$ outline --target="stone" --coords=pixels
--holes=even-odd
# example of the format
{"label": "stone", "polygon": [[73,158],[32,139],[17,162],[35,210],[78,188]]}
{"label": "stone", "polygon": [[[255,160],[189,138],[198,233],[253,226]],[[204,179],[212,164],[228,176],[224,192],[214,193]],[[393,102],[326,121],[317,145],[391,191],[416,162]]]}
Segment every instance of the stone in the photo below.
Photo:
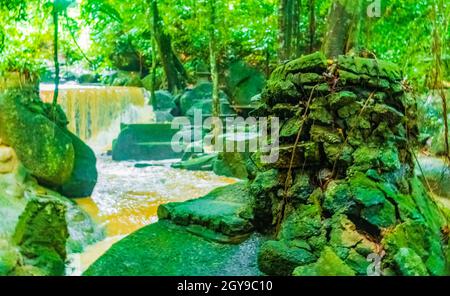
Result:
{"label": "stone", "polygon": [[14,241],[19,247],[25,263],[42,269],[46,275],[64,275],[66,253],[66,242],[69,235],[65,218],[66,210],[62,204],[55,201],[40,199],[29,200],[24,212],[20,217],[14,235]]}
{"label": "stone", "polygon": [[291,104],[283,103],[279,103],[272,107],[272,111],[274,115],[282,119],[294,117],[297,113],[301,113],[302,109],[300,106],[292,106]]}
{"label": "stone", "polygon": [[286,218],[281,228],[280,237],[284,240],[291,240],[298,239],[307,240],[311,237],[316,236],[320,236],[322,233],[322,227],[323,225],[321,215],[321,210],[319,206],[312,204],[310,205],[301,205],[291,214]]}
{"label": "stone", "polygon": [[294,270],[297,266],[311,263],[315,261],[316,257],[310,252],[302,248],[287,245],[284,241],[266,241],[261,247],[258,253],[258,264],[261,271],[268,275],[275,276],[286,276],[291,275]]}
{"label": "stone", "polygon": [[321,74],[327,69],[327,61],[325,56],[320,52],[315,52],[315,53],[303,56],[299,58],[289,62],[285,64],[284,69],[285,73],[296,73],[303,72],[301,73],[311,72],[315,72]]}
{"label": "stone", "polygon": [[185,228],[173,224],[168,221],[161,221],[145,227],[130,235],[114,245],[90,267],[83,275],[88,276],[193,276],[222,276],[227,275],[231,276],[244,275],[254,276],[261,275],[257,265],[257,250],[263,241],[259,236],[253,235],[244,242],[237,244],[225,244],[207,240],[189,232]]}
{"label": "stone", "polygon": [[193,155],[191,158],[172,164],[171,167],[179,169],[183,169],[195,171],[212,171],[213,169],[213,165],[215,161],[217,158],[217,154],[207,154],[203,155]]}
{"label": "stone", "polygon": [[297,104],[302,100],[302,96],[295,86],[294,83],[288,80],[268,80],[267,84],[264,92],[262,98],[265,103],[270,106],[273,106],[279,103]]}
{"label": "stone", "polygon": [[315,263],[308,265],[300,266],[296,268],[293,273],[294,276],[352,276],[356,275],[355,271],[350,268],[343,260],[339,258],[333,250],[329,247],[325,247],[319,259]]}
{"label": "stone", "polygon": [[396,254],[394,255],[394,259],[395,263],[403,276],[425,276],[429,274],[426,268],[421,259],[412,249],[408,248],[400,248]]}
{"label": "stone", "polygon": [[[316,143],[312,142],[307,142],[299,144],[295,147],[295,151],[294,156],[292,163],[292,168],[310,167],[316,165],[320,162],[320,157],[319,150]],[[272,167],[280,169],[288,169],[291,165],[292,154],[294,149],[294,145],[281,145],[275,149],[275,153],[278,153],[279,157],[277,162],[271,165]]]}
{"label": "stone", "polygon": [[217,158],[212,162],[213,170],[217,175],[222,176],[232,177],[242,179],[247,179],[248,175],[247,169],[245,164],[248,157],[247,153],[233,152],[223,152],[218,154]]}
{"label": "stone", "polygon": [[294,181],[292,185],[289,189],[288,191],[288,195],[294,200],[302,202],[306,202],[314,190],[310,176],[305,173],[299,172],[295,174],[295,176]]}
{"label": "stone", "polygon": [[338,63],[339,68],[356,74],[364,74],[369,76],[378,78],[379,77],[388,79],[392,81],[397,81],[402,79],[402,74],[399,68],[394,64],[389,62],[353,56],[344,56],[342,55],[338,57],[337,65]]}
{"label": "stone", "polygon": [[386,234],[383,239],[382,243],[389,257],[393,257],[402,248],[408,248],[414,251],[426,266],[431,275],[443,275],[445,272],[445,255],[441,247],[439,247],[440,241],[440,236],[433,234],[424,222],[418,221],[408,221],[396,226],[393,231]]}
{"label": "stone", "polygon": [[18,160],[16,155],[13,149],[10,147],[0,144],[0,174],[5,174],[13,172],[16,169]]}
{"label": "stone", "polygon": [[233,105],[240,106],[247,106],[251,104],[251,98],[260,93],[261,93],[265,83],[265,79],[263,74],[255,68],[250,66],[242,61],[236,61],[230,65],[226,72],[226,80],[227,88],[231,94]]}
{"label": "stone", "polygon": [[307,130],[303,130],[302,125],[303,127],[303,121],[298,117],[292,117],[283,124],[280,131],[280,138],[287,138],[294,137],[294,142],[300,130],[301,128],[303,136],[306,131]]}
{"label": "stone", "polygon": [[176,108],[176,104],[174,103],[174,99],[173,95],[169,92],[164,90],[159,90],[155,92],[155,98],[151,98],[151,103],[154,108],[155,111],[164,110],[171,110],[175,108]]}
{"label": "stone", "polygon": [[311,128],[310,134],[313,141],[317,142],[334,144],[338,144],[343,142],[343,140],[342,136],[339,132],[339,131],[331,129],[331,128],[314,124]]}
{"label": "stone", "polygon": [[72,198],[87,197],[91,195],[97,182],[98,175],[96,165],[96,156],[92,149],[72,133],[67,131],[67,133],[72,140],[75,153],[74,166],[70,179],[59,187],[57,191],[63,195]]}
{"label": "stone", "polygon": [[294,83],[299,86],[301,86],[304,84],[315,84],[324,82],[325,80],[324,76],[316,73],[300,73],[294,75]]}
{"label": "stone", "polygon": [[[186,116],[192,116],[195,108],[203,111],[205,113],[202,115],[210,115],[212,111],[212,84],[208,82],[204,82],[194,87],[194,88],[183,93],[179,99],[179,104],[181,115]],[[228,99],[226,95],[223,91],[220,91],[220,95],[221,107],[223,107],[221,111],[222,114],[228,114],[232,113],[231,109],[229,106]]]}
{"label": "stone", "polygon": [[353,197],[348,183],[343,180],[332,180],[328,185],[324,195],[325,196],[323,205],[326,210],[332,213],[354,213],[356,210],[356,203]]}
{"label": "stone", "polygon": [[113,144],[112,158],[117,161],[128,160],[156,160],[181,158],[184,152],[180,151],[175,151],[172,148],[172,139],[179,131],[175,129],[172,129],[171,124],[163,123],[158,123],[154,124],[136,124],[122,125],[120,134]]}
{"label": "stone", "polygon": [[27,98],[16,92],[7,92],[0,96],[0,136],[3,142],[14,149],[18,157],[23,164],[30,172],[34,176],[41,182],[53,186],[61,185],[69,180],[72,173],[74,163],[75,153],[71,140],[64,130],[48,119],[46,116],[31,111],[21,102]]}
{"label": "stone", "polygon": [[333,108],[337,109],[345,106],[357,100],[357,95],[352,92],[348,91],[341,91],[330,95],[329,99],[329,103]]}
{"label": "stone", "polygon": [[248,194],[247,183],[241,182],[214,190],[204,197],[180,203],[170,203],[162,205],[158,208],[158,217],[162,220],[170,220],[176,224],[185,226],[194,224],[202,226],[219,233],[232,237],[244,235],[248,234],[252,231],[253,227],[250,221],[254,218],[252,209],[253,201],[252,197]]}

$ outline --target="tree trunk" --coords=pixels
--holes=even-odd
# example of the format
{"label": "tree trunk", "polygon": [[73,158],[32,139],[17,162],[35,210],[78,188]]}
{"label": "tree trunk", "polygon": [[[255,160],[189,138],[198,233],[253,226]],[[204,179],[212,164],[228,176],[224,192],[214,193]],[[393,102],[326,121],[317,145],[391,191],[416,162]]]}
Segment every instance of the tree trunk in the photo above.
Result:
{"label": "tree trunk", "polygon": [[358,34],[354,32],[357,30],[357,24],[360,17],[361,7],[361,0],[333,0],[330,10],[327,22],[328,24],[327,32],[323,46],[323,50],[326,56],[330,58],[336,57],[349,51],[354,44],[353,40]]}
{"label": "tree trunk", "polygon": [[168,90],[173,93],[176,93],[184,88],[187,79],[187,75],[183,67],[183,66],[174,52],[172,46],[171,37],[164,30],[161,16],[159,14],[157,0],[151,0],[152,9],[153,15],[153,29],[154,35],[158,48],[161,61],[163,65],[164,70],[166,77]]}
{"label": "tree trunk", "polygon": [[59,16],[59,12],[55,4],[54,3],[53,9],[53,13],[54,35],[54,55],[55,75],[54,84],[53,106],[53,110],[56,115],[56,107],[58,99],[59,92],[60,72],[60,66],[58,56],[58,46]]}
{"label": "tree trunk", "polygon": [[315,7],[315,0],[309,0],[308,2],[309,16],[309,43],[309,51],[311,54],[314,50],[315,40],[316,24]]}
{"label": "tree trunk", "polygon": [[218,69],[216,51],[217,53],[216,44],[216,32],[215,28],[216,24],[216,7],[215,0],[210,0],[211,15],[210,16],[210,40],[209,45],[210,57],[211,77],[213,86],[212,95],[212,101],[213,109],[212,107],[213,116],[218,117],[220,114],[220,108],[219,85],[219,73]]}
{"label": "tree trunk", "polygon": [[154,108],[155,110],[156,106],[156,65],[157,61],[156,50],[156,41],[153,35],[152,40],[152,58],[151,77],[151,87],[150,85],[151,91],[152,105]]}
{"label": "tree trunk", "polygon": [[298,53],[299,46],[298,41],[300,40],[299,35],[300,7],[300,0],[280,0],[279,5],[279,15],[278,19],[279,27],[279,36],[278,40],[279,46],[278,53],[278,57],[281,62],[294,58],[295,58]]}

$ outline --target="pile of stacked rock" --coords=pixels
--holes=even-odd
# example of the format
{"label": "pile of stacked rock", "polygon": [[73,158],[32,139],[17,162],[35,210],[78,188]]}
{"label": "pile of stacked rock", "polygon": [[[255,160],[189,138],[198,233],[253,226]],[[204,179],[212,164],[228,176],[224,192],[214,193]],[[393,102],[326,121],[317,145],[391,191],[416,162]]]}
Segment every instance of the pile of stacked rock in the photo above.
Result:
{"label": "pile of stacked rock", "polygon": [[441,275],[446,273],[446,241],[442,233],[446,225],[446,218],[414,175],[414,159],[411,147],[416,142],[415,103],[403,86],[401,73],[396,65],[383,61],[350,56],[339,56],[335,61],[327,60],[320,52],[283,64],[275,70],[262,96],[268,115],[281,118],[279,160],[272,164],[259,164],[257,154],[253,156],[255,165],[250,172],[250,192],[255,198],[255,227],[261,231],[273,231],[277,239],[267,241],[260,249],[258,263],[263,272],[273,275],[364,275],[368,274]]}

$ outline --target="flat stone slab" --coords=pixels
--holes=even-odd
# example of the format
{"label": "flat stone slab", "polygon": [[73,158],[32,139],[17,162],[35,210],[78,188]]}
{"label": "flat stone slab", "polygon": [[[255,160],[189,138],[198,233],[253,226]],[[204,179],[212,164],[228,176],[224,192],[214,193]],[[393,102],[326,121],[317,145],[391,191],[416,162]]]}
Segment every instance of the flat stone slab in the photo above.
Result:
{"label": "flat stone slab", "polygon": [[87,276],[251,276],[262,275],[257,266],[257,251],[263,240],[261,236],[253,235],[243,243],[237,245],[212,242],[189,232],[184,227],[176,225],[168,221],[162,221],[145,227],[130,235],[117,243],[109,250],[83,274]]}
{"label": "flat stone slab", "polygon": [[253,200],[249,195],[246,182],[242,182],[215,189],[204,197],[180,203],[170,203],[160,206],[158,210],[158,218],[170,220],[174,223],[183,226],[194,225],[198,225],[227,236],[233,237],[248,234],[253,230],[253,226],[251,222],[253,218],[253,212],[252,208]]}

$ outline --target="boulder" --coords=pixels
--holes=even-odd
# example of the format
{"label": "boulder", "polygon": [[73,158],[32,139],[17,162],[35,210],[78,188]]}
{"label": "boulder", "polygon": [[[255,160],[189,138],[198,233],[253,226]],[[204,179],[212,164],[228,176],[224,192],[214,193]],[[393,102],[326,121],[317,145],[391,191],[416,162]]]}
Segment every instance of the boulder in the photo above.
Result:
{"label": "boulder", "polygon": [[247,106],[251,104],[251,100],[255,95],[260,94],[264,86],[265,82],[264,75],[255,68],[252,67],[242,61],[237,61],[232,63],[226,72],[226,80],[227,88],[231,96],[231,100],[233,105],[242,106]]}
{"label": "boulder", "polygon": [[66,212],[64,205],[54,200],[47,200],[43,198],[35,199],[29,201],[23,213],[20,217],[14,235],[14,243],[18,245],[24,261],[23,266],[29,265],[40,268],[47,275],[63,275],[65,270],[66,248],[66,242],[69,235],[65,216]]}
{"label": "boulder", "polygon": [[190,232],[184,227],[176,225],[168,221],[161,221],[145,227],[130,235],[114,245],[90,267],[83,275],[88,276],[215,276],[232,276],[243,275],[254,276],[261,275],[256,263],[256,252],[263,238],[253,235],[241,244],[224,244],[208,240]]}
{"label": "boulder", "polygon": [[218,154],[217,158],[213,161],[213,169],[214,173],[220,176],[232,177],[242,179],[246,179],[248,175],[246,164],[248,157],[247,153],[231,152],[223,152]]}
{"label": "boulder", "polygon": [[136,124],[122,125],[120,133],[118,137],[113,143],[113,147],[112,156],[113,160],[121,161],[126,160],[157,160],[181,158],[183,152],[177,152],[172,149],[172,139],[179,130],[172,129],[171,124],[163,123],[157,123],[155,124]]}
{"label": "boulder", "polygon": [[[192,89],[185,92],[179,99],[179,104],[180,110],[182,115],[192,116],[195,109],[202,110],[203,114],[210,116],[212,113],[212,84],[208,82],[203,82],[196,86]],[[221,90],[220,94],[221,114],[234,114],[229,104],[228,99],[225,93]]]}
{"label": "boulder", "polygon": [[[288,274],[293,268],[294,262],[306,251],[314,256],[310,264],[298,260],[294,275],[366,275],[369,271],[368,256],[380,255],[382,274],[409,275],[444,275],[446,271],[445,249],[449,243],[441,239],[446,230],[447,212],[442,210],[414,174],[415,164],[411,149],[418,141],[416,102],[401,85],[402,73],[396,65],[378,60],[341,55],[337,60],[328,61],[318,52],[281,65],[274,71],[261,96],[268,107],[268,116],[282,115],[283,123],[280,133],[279,157],[277,162],[260,167],[250,181],[250,191],[254,196],[255,227],[262,232],[275,233],[275,238],[263,245],[258,263],[262,271],[270,275]],[[385,252],[384,256],[377,251],[381,247]],[[289,112],[289,107],[294,110],[300,112]],[[258,152],[251,157],[257,159]],[[339,81],[333,80],[339,75]]]}
{"label": "boulder", "polygon": [[338,257],[334,251],[330,248],[326,247],[322,253],[319,259],[315,263],[308,265],[298,267],[293,271],[293,275],[298,276],[354,276],[355,272]]}
{"label": "boulder", "polygon": [[174,102],[174,98],[170,92],[163,90],[159,90],[155,92],[155,98],[151,98],[152,107],[153,106],[155,111],[162,110],[170,110],[174,108],[176,108],[176,106]]}
{"label": "boulder", "polygon": [[[249,234],[253,229],[251,221],[253,218],[253,213],[252,209],[253,199],[249,196],[246,182],[241,182],[213,190],[212,192],[203,197],[180,203],[170,203],[162,205],[158,208],[158,217],[162,220],[170,220],[174,223],[180,225],[188,226],[190,230],[195,231],[196,227],[189,227],[195,225],[202,226],[219,234],[214,236],[208,235],[212,232],[205,231],[209,239],[214,239],[220,241],[233,241]],[[202,232],[198,235],[204,235]]]}
{"label": "boulder", "polygon": [[39,114],[32,111],[28,108],[27,102],[30,98],[17,92],[7,92],[0,96],[0,137],[4,143],[14,148],[18,157],[24,165],[30,172],[34,176],[41,182],[53,186],[60,186],[66,183],[71,177],[74,165],[75,155],[75,150],[70,137],[67,132],[47,118],[44,114]]}
{"label": "boulder", "polygon": [[73,198],[80,197],[87,197],[91,195],[97,182],[98,175],[96,165],[96,157],[92,149],[71,132],[67,131],[67,133],[72,140],[75,153],[74,166],[72,173],[68,181],[58,188],[58,192],[67,197]]}

